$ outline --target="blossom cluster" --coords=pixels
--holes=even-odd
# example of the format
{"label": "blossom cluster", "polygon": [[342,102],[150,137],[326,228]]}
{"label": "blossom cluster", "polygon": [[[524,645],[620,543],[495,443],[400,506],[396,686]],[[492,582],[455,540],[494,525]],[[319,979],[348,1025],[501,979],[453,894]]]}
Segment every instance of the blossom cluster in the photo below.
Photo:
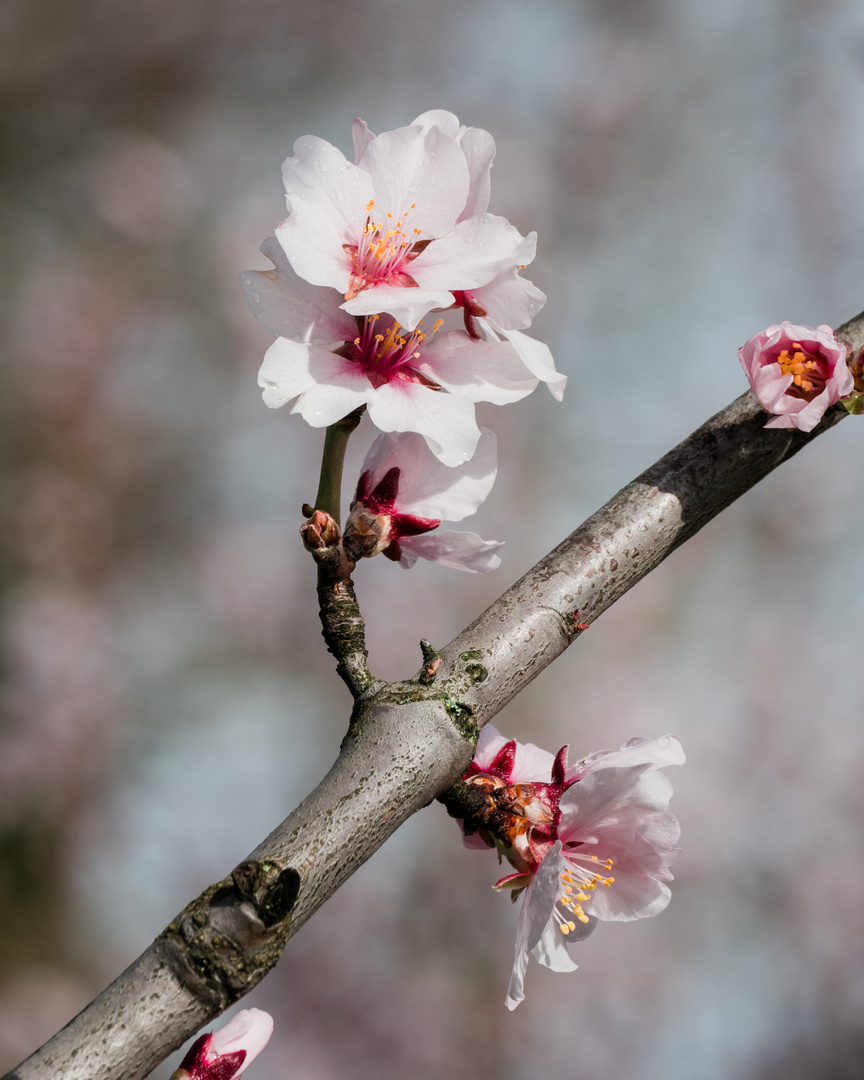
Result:
{"label": "blossom cluster", "polygon": [[497,882],[494,888],[511,890],[514,897],[525,890],[518,925],[515,959],[506,1004],[512,1010],[524,999],[523,983],[530,955],[554,971],[576,970],[571,948],[591,934],[598,921],[627,921],[653,916],[665,909],[670,899],[671,866],[678,857],[679,825],[669,810],[671,784],[659,770],[686,760],[679,740],[670,734],[654,740],[632,739],[616,751],[596,751],[568,768],[566,745],[555,756],[535,746],[505,739],[489,724],[481,732],[472,764],[463,779],[487,794],[488,808],[469,825],[462,822],[467,847],[494,847],[515,869]]}
{"label": "blossom cluster", "polygon": [[[548,347],[524,333],[547,298],[519,272],[535,258],[536,233],[523,236],[505,218],[488,213],[494,142],[487,131],[463,126],[450,112],[433,109],[404,127],[375,136],[361,119],[353,123],[354,161],[348,160],[337,147],[313,135],[299,139],[282,169],[289,214],[260,249],[273,262],[273,270],[245,272],[241,278],[252,310],[276,340],[266,353],[258,378],[266,405],[276,408],[289,403],[312,427],[330,426],[363,406],[375,426],[389,436],[371,450],[354,504],[386,528],[367,553],[382,552],[408,566],[419,556],[473,571],[493,569],[495,547],[470,534],[427,535],[444,519],[459,520],[483,501],[495,476],[495,447],[476,424],[475,403],[507,404],[525,397],[542,381],[559,400],[567,380],[557,372]],[[437,484],[432,506],[424,501],[426,492],[406,486],[405,475],[434,474],[436,462],[459,473],[450,485]],[[436,523],[422,528],[406,523],[406,516]],[[374,473],[385,458],[393,475]]]}

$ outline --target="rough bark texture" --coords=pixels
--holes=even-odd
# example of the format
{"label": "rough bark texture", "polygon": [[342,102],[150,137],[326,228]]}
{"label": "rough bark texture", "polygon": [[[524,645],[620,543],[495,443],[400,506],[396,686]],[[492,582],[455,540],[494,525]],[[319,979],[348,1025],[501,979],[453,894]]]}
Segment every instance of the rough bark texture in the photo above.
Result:
{"label": "rough bark texture", "polygon": [[[80,1015],[3,1080],[139,1080],[201,1026],[255,986],[278,958],[287,939],[410,814],[446,790],[468,765],[478,729],[579,636],[578,621],[590,622],[728,504],[846,414],[838,407],[810,434],[764,429],[766,415],[748,392],[623,489],[498,600],[437,656],[431,649],[416,680],[386,686],[374,681],[359,693],[339,759],[318,787],[232,874],[197,897],[144,954]],[[864,345],[864,314],[837,332],[856,351]]]}

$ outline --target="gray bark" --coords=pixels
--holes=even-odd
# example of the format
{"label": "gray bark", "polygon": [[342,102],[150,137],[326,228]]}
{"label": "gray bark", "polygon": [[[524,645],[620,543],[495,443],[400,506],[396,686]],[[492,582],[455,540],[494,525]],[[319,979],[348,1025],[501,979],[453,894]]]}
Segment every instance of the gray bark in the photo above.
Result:
{"label": "gray bark", "polygon": [[[764,428],[767,416],[747,392],[627,486],[532,569],[442,651],[438,672],[393,685],[373,681],[357,698],[338,760],[316,789],[231,875],[193,900],[139,959],[63,1030],[3,1080],[139,1080],[198,1029],[254,987],[278,959],[289,937],[410,814],[441,794],[462,774],[471,758],[477,731],[579,636],[578,622],[591,622],[709,520],[803,446],[847,415],[841,406],[830,411],[812,433]],[[855,353],[864,346],[864,313],[837,331]]]}

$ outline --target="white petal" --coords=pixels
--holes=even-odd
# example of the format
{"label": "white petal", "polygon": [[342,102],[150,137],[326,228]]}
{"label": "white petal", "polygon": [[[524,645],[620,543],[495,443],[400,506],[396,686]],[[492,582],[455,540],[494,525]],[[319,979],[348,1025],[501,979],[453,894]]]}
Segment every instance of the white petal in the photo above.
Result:
{"label": "white petal", "polygon": [[269,237],[261,246],[261,252],[274,263],[274,269],[267,271],[247,271],[241,274],[241,282],[252,310],[258,320],[276,337],[282,337],[297,341],[324,343],[351,340],[357,333],[356,324],[350,315],[340,309],[341,296],[334,290],[312,285],[297,275],[292,268],[282,247],[275,237]]}
{"label": "white petal", "polygon": [[262,1010],[253,1008],[240,1011],[224,1026],[213,1033],[208,1049],[209,1053],[218,1057],[233,1053],[241,1050],[245,1051],[245,1057],[242,1064],[234,1074],[234,1078],[239,1077],[262,1051],[272,1035],[274,1024],[272,1017]]}
{"label": "white petal", "polygon": [[381,134],[369,144],[361,160],[361,167],[369,173],[374,187],[373,220],[384,222],[386,213],[392,213],[403,221],[407,230],[421,229],[421,239],[435,238],[452,229],[465,204],[469,186],[468,166],[457,141],[438,127],[432,127],[424,132],[415,127],[405,127]]}
{"label": "white petal", "polygon": [[342,309],[352,315],[363,315],[387,312],[406,330],[413,330],[429,311],[436,308],[447,308],[453,304],[453,295],[447,291],[433,291],[407,286],[394,286],[382,283],[364,289],[353,299],[342,304]]}
{"label": "white petal", "polygon": [[529,280],[521,276],[517,266],[510,266],[499,272],[491,282],[471,291],[479,306],[486,311],[489,322],[497,331],[523,329],[529,326],[546,301],[546,295]]}
{"label": "white petal", "polygon": [[460,221],[487,212],[490,194],[490,177],[491,167],[495,154],[495,144],[491,135],[486,130],[475,128],[462,129],[458,139],[469,167],[470,183],[469,192],[465,207],[460,217]]}
{"label": "white petal", "polygon": [[292,411],[299,413],[313,426],[325,426],[335,422],[365,402],[374,392],[362,369],[332,352],[313,344],[296,343],[280,337],[266,353],[259,375],[258,381],[263,390],[264,403],[273,408],[281,407],[293,398],[300,396]]}
{"label": "white petal", "polygon": [[[314,285],[331,287],[343,295],[348,290],[352,268],[351,260],[343,249],[343,244],[352,243],[351,235],[330,216],[325,208],[315,205],[298,205],[297,210],[276,229],[276,235],[296,273]],[[352,242],[357,243],[358,232]]]}
{"label": "white petal", "polygon": [[558,400],[562,400],[568,377],[557,372],[551,352],[547,345],[528,336],[517,330],[501,330],[500,332],[511,344],[527,369],[540,380],[546,383],[551,394]]}
{"label": "white petal", "polygon": [[283,163],[282,172],[290,213],[312,207],[320,209],[338,233],[345,236],[345,242],[357,243],[366,221],[366,205],[373,196],[372,181],[366,172],[347,160],[338,148],[315,136],[305,136],[294,143],[294,155]]}
{"label": "white petal", "polygon": [[410,127],[419,127],[425,133],[430,127],[437,127],[441,129],[448,135],[455,138],[460,134],[460,123],[457,117],[451,112],[444,110],[428,110],[412,121]]}
{"label": "white petal", "polygon": [[376,137],[369,129],[367,124],[361,118],[356,118],[353,123],[352,128],[352,136],[355,152],[355,164],[359,164],[360,159],[371,141]]}
{"label": "white petal", "polygon": [[363,463],[363,470],[372,472],[370,487],[376,486],[390,468],[398,466],[401,471],[395,509],[399,513],[442,520],[458,521],[475,512],[491,490],[497,471],[497,437],[487,429],[481,429],[481,437],[471,460],[457,467],[447,467],[432,454],[422,436],[414,433],[391,433],[380,436],[373,444]]}
{"label": "white petal", "polygon": [[487,723],[482,729],[478,738],[473,759],[475,765],[482,770],[488,769],[499,752],[510,740],[504,737],[491,723]]}
{"label": "white petal", "polygon": [[400,538],[399,544],[403,554],[400,563],[407,568],[413,565],[418,557],[439,563],[447,567],[473,573],[485,573],[498,568],[502,559],[495,553],[504,542],[485,541],[474,533],[438,529],[430,533]]}
{"label": "white petal", "polygon": [[524,999],[523,983],[529,955],[540,943],[549,927],[554,921],[553,911],[560,889],[560,875],[565,866],[561,855],[562,845],[558,840],[544,857],[523,897],[518,926],[514,964],[506,1001],[507,1007],[512,1010]]}
{"label": "white petal", "polygon": [[505,267],[516,262],[518,250],[525,240],[503,217],[481,214],[463,221],[441,238],[434,240],[410,263],[409,272],[420,287],[430,289],[469,290],[488,283]]}
{"label": "white petal", "polygon": [[266,352],[259,372],[258,383],[262,389],[265,403],[271,408],[279,408],[295,397],[312,388],[316,381],[310,370],[309,352],[318,346],[296,342],[283,338],[278,338]]}
{"label": "white petal", "polygon": [[437,334],[423,349],[417,364],[418,370],[452,393],[473,401],[488,401],[497,404],[506,404],[527,396],[538,385],[538,379],[529,372],[509,342],[491,342],[471,340],[464,331],[450,331]]}
{"label": "white petal", "polygon": [[609,750],[599,751],[589,755],[568,769],[566,778],[571,781],[577,777],[598,768],[619,767],[647,764],[652,769],[658,769],[673,765],[684,764],[686,759],[680,740],[674,735],[665,735],[653,740],[638,738],[631,739],[618,750]]}
{"label": "white petal", "polygon": [[421,384],[401,379],[397,379],[376,389],[369,400],[369,417],[381,431],[413,431],[422,435],[435,456],[447,466],[461,465],[473,456],[480,436],[474,415],[474,404],[465,398],[433,390]]}

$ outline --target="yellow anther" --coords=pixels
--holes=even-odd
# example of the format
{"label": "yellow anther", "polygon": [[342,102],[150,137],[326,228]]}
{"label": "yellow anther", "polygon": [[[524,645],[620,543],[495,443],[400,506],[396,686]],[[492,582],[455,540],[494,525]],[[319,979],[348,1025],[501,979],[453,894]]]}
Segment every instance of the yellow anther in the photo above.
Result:
{"label": "yellow anther", "polygon": [[570,924],[568,923],[566,924],[561,924],[560,928],[562,933],[566,935],[570,933]]}
{"label": "yellow anther", "polygon": [[366,208],[367,212],[371,212],[371,210],[375,203],[375,199],[371,199],[366,205]]}

